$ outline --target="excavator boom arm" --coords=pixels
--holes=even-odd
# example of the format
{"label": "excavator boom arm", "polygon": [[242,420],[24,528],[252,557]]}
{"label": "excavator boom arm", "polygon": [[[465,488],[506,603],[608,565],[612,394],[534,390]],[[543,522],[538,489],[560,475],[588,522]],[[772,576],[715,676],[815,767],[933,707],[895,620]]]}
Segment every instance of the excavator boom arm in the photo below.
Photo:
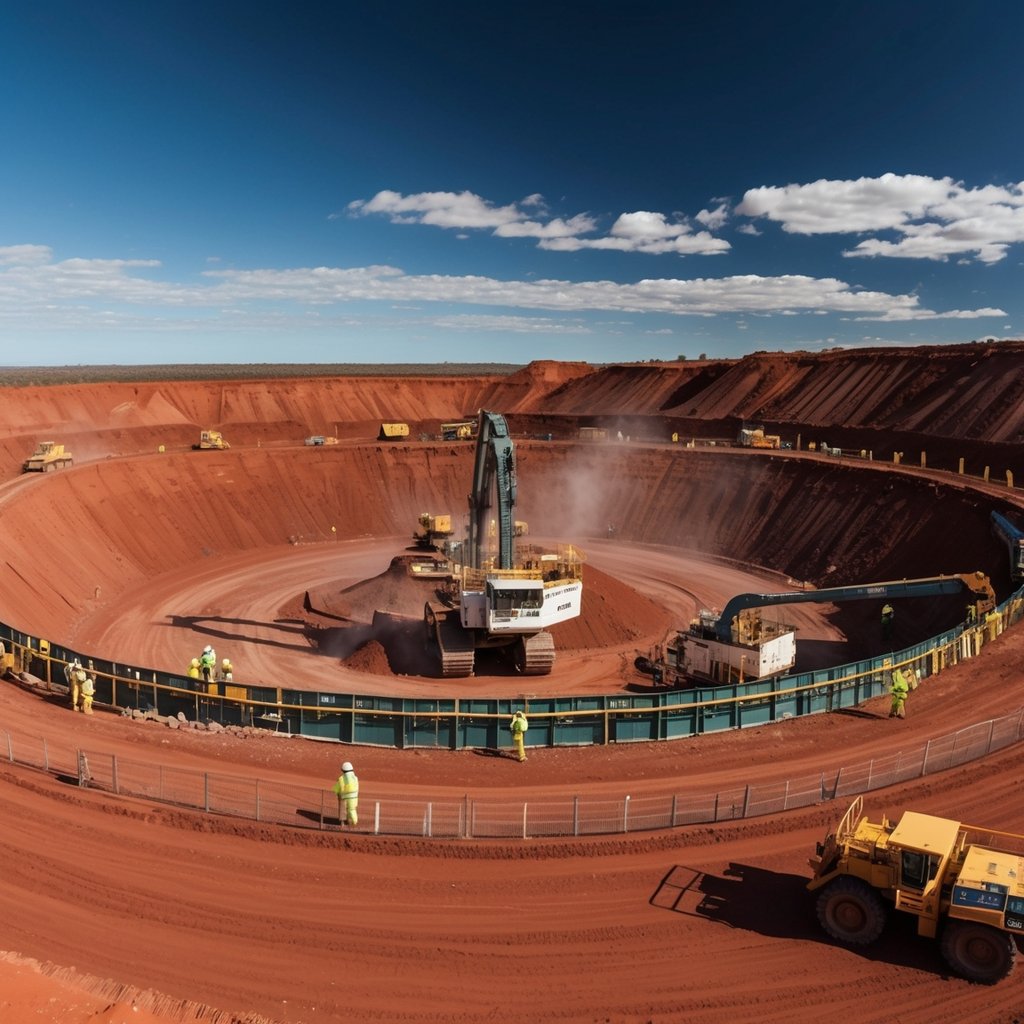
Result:
{"label": "excavator boom arm", "polygon": [[914,597],[924,597],[958,593],[965,590],[977,594],[979,610],[983,612],[994,607],[995,597],[991,582],[983,572],[961,574],[803,591],[763,594],[746,593],[734,596],[725,606],[715,628],[718,639],[730,642],[733,619],[743,610],[761,606],[807,602],[827,603],[867,599]]}
{"label": "excavator boom arm", "polygon": [[515,526],[513,514],[517,493],[515,452],[506,421],[502,415],[481,410],[479,416],[472,491],[469,496],[469,564],[474,568],[482,568],[484,540],[488,535],[488,513],[493,506],[492,493],[497,504],[498,569],[510,569],[514,567],[514,548]]}

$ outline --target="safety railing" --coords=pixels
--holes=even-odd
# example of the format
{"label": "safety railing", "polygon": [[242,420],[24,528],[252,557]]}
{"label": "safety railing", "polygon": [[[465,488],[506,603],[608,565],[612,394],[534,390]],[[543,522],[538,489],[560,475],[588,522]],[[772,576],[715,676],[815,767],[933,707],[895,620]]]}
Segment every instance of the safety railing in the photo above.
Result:
{"label": "safety railing", "polygon": [[[367,834],[445,839],[519,839],[635,833],[754,818],[841,799],[941,772],[984,757],[1024,739],[1023,708],[994,720],[983,721],[887,756],[784,780],[750,784],[707,793],[679,791],[666,786],[666,792],[640,795],[598,796],[570,794],[525,800],[467,796],[452,799],[374,798],[370,781],[363,779],[359,826],[348,831]],[[0,756],[11,763],[41,769],[75,784],[119,795],[143,798],[203,812],[298,828],[339,830],[336,797],[329,790],[265,779],[210,772],[122,757],[117,754],[52,742],[43,735],[1,731]]]}
{"label": "safety railing", "polygon": [[0,635],[15,666],[39,678],[56,691],[62,689],[64,664],[78,656],[95,678],[97,705],[223,725],[250,726],[345,743],[401,748],[494,749],[508,742],[507,724],[513,710],[525,708],[531,717],[526,743],[533,748],[679,739],[853,707],[889,691],[892,668],[912,666],[922,680],[972,657],[1024,615],[1024,587],[979,622],[965,624],[900,651],[839,666],[788,676],[674,690],[559,697],[479,698],[421,698],[331,693],[226,682],[202,683],[168,673],[102,661],[0,625]]}

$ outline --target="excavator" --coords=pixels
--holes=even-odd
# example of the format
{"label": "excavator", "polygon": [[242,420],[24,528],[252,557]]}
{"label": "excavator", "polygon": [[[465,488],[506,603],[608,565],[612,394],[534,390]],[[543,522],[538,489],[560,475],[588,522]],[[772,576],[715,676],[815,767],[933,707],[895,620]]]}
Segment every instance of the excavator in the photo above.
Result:
{"label": "excavator", "polygon": [[686,686],[701,682],[728,683],[776,675],[791,669],[796,661],[795,627],[764,621],[759,610],[765,606],[806,602],[835,603],[857,600],[931,597],[966,592],[974,595],[974,620],[978,621],[995,606],[995,594],[988,575],[978,572],[820,589],[765,594],[745,593],[731,597],[720,614],[703,609],[685,631],[680,631],[663,652],[655,651],[652,657],[637,657],[634,662],[634,668],[664,683],[674,679],[676,685]]}
{"label": "excavator", "polygon": [[469,498],[468,533],[465,540],[449,542],[447,548],[454,567],[447,587],[439,591],[440,600],[426,602],[424,616],[428,640],[436,648],[442,677],[465,677],[474,673],[477,650],[493,648],[511,649],[515,669],[526,676],[550,674],[555,660],[554,640],[547,627],[576,617],[581,613],[583,553],[571,545],[560,545],[552,552],[517,543],[524,531],[513,515],[517,497],[516,453],[504,416],[482,409],[478,415],[473,483]]}

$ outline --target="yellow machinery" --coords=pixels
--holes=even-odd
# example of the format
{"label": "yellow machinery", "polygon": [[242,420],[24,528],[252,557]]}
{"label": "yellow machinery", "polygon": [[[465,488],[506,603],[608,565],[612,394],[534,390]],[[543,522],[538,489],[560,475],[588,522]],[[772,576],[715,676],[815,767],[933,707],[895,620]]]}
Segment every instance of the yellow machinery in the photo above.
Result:
{"label": "yellow machinery", "polygon": [[473,421],[462,421],[461,422],[445,423],[441,424],[441,434],[442,440],[466,440],[474,438],[476,425]]}
{"label": "yellow machinery", "polygon": [[209,449],[224,450],[230,448],[230,444],[225,440],[220,432],[213,430],[205,430],[201,431],[199,442],[192,446],[194,450],[211,450]]}
{"label": "yellow machinery", "polygon": [[441,547],[447,539],[451,537],[453,533],[452,518],[450,514],[438,514],[422,513],[418,518],[418,528],[413,537],[414,542],[421,548],[429,549]]}
{"label": "yellow machinery", "polygon": [[916,916],[918,936],[939,939],[942,955],[954,973],[976,982],[992,984],[1011,974],[1017,953],[1017,935],[1024,933],[1024,835],[994,831],[912,811],[905,812],[895,826],[883,816],[880,824],[863,817],[863,798],[858,796],[809,861],[815,873],[807,888],[817,892],[817,916],[826,933],[851,945],[867,945],[883,932],[889,907]]}
{"label": "yellow machinery", "polygon": [[737,444],[742,447],[746,447],[766,449],[779,449],[781,445],[781,436],[766,434],[763,427],[743,428],[738,433]]}
{"label": "yellow machinery", "polygon": [[378,440],[401,440],[407,438],[409,434],[409,427],[407,423],[391,422],[382,422],[379,429]]}
{"label": "yellow machinery", "polygon": [[51,441],[44,441],[39,443],[37,450],[23,463],[23,472],[48,472],[71,467],[73,463],[72,453],[65,451],[64,445]]}

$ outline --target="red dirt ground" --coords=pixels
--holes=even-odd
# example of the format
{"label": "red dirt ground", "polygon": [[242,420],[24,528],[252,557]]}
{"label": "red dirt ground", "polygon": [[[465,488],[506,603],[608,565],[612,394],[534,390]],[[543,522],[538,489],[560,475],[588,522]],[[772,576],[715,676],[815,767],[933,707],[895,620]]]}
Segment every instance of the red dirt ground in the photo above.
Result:
{"label": "red dirt ground", "polygon": [[[338,691],[452,694],[454,681],[387,674],[376,641],[343,659],[318,653],[304,636],[303,593],[347,602],[354,620],[404,602],[407,582],[390,579],[389,560],[405,548],[418,512],[461,511],[472,461],[471,445],[360,443],[396,410],[425,433],[482,405],[558,425],[568,438],[582,415],[662,417],[658,440],[600,447],[528,440],[519,443],[522,511],[534,535],[574,541],[589,555],[584,617],[558,636],[559,655],[549,692],[609,692],[636,684],[631,658],[694,613],[745,589],[775,590],[983,569],[1006,594],[1005,558],[988,536],[988,510],[1022,504],[1004,484],[974,487],[956,476],[798,455],[688,450],[664,442],[673,414],[750,418],[874,431],[873,438],[920,436],[921,422],[895,419],[873,357],[826,356],[770,357],[708,367],[532,367],[511,379],[99,385],[0,390],[0,542],[5,558],[0,620],[119,662],[181,669],[206,641],[232,657],[240,682],[279,676]],[[901,922],[868,951],[837,947],[821,933],[803,885],[814,844],[843,808],[830,805],[737,824],[607,839],[449,844],[286,830],[78,790],[42,773],[0,766],[0,1021],[64,1024],[193,1021],[483,1021],[511,1013],[542,1021],[816,1022],[826,1015],[906,1024],[1021,1021],[1024,975],[986,989],[948,975],[935,948]],[[532,751],[527,764],[465,752],[349,748],[368,799],[462,795],[705,793],[739,783],[778,780],[879,757],[1023,705],[1024,633],[1019,628],[914,692],[907,721],[889,721],[881,699],[857,715],[831,715],[673,743]],[[166,730],[104,714],[77,717],[7,683],[0,686],[0,729],[210,771],[278,774],[304,785],[326,786],[337,770],[338,746],[269,736],[257,740]],[[970,375],[993,370],[989,394],[1019,394],[1024,349],[975,350],[958,350],[885,352],[894,388],[920,379],[931,402],[962,408],[960,422],[945,413],[927,447],[984,444],[994,472],[1014,467],[1006,451],[1020,442],[1019,401],[1009,398],[982,418],[957,396],[986,386]],[[912,808],[1022,832],[1024,748],[865,798],[873,814]],[[841,661],[851,652],[875,653],[875,608],[798,607],[802,658]],[[816,420],[801,380],[832,396],[865,374],[875,380],[872,401],[887,417],[865,415],[865,398]],[[75,470],[22,478],[17,465],[45,433],[75,449]],[[962,607],[900,608],[900,644],[957,621]],[[471,693],[499,696],[521,692],[523,682],[499,676],[458,682]],[[200,425],[224,430],[231,452],[188,452]],[[325,431],[349,439],[341,445],[307,450],[300,438]],[[727,377],[746,382],[730,404],[721,392]]]}

